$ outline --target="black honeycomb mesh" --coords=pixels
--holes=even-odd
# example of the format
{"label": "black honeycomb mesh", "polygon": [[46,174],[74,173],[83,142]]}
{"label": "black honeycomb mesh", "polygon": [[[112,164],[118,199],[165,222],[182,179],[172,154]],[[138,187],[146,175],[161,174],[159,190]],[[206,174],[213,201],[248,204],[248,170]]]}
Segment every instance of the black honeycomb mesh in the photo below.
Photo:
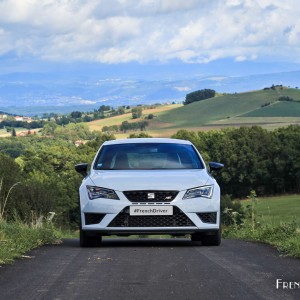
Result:
{"label": "black honeycomb mesh", "polygon": [[215,212],[208,212],[204,213],[197,213],[198,217],[200,218],[203,223],[205,223],[216,224],[217,220],[217,213]]}
{"label": "black honeycomb mesh", "polygon": [[99,224],[102,220],[104,218],[105,214],[93,213],[85,213],[85,223],[86,225]]}
{"label": "black honeycomb mesh", "polygon": [[129,207],[124,208],[107,227],[186,227],[195,226],[193,222],[178,208],[174,206],[173,209],[173,215],[168,215],[136,216],[130,216],[129,211]]}

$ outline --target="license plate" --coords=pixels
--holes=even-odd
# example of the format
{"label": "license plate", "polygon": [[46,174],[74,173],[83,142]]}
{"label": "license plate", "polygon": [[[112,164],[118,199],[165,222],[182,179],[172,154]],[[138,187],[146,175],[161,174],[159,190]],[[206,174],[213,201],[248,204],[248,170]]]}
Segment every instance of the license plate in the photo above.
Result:
{"label": "license plate", "polygon": [[130,206],[130,215],[134,216],[138,216],[159,215],[173,215],[173,206],[153,206],[149,205],[145,206],[140,205],[138,206]]}

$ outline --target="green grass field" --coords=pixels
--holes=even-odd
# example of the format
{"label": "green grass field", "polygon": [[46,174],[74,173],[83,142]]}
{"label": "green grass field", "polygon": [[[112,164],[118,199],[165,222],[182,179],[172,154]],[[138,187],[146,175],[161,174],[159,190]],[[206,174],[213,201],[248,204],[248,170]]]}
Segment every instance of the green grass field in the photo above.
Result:
{"label": "green grass field", "polygon": [[[278,127],[291,124],[300,123],[300,102],[278,102],[279,96],[288,96],[297,101],[300,97],[300,91],[297,89],[277,89],[262,90],[236,94],[230,94],[217,97],[197,102],[158,114],[158,120],[170,124],[168,128],[206,128],[210,126],[220,128],[231,126],[233,127],[256,125],[272,129]],[[265,103],[271,103],[271,105],[261,108]],[[293,118],[292,122],[289,118]]]}
{"label": "green grass field", "polygon": [[[154,137],[169,137],[180,129],[184,129],[197,131],[202,130],[220,129],[226,127],[234,127],[258,125],[270,130],[283,126],[294,124],[300,124],[300,102],[287,102],[289,101],[278,102],[278,98],[282,96],[287,96],[296,100],[300,100],[300,90],[287,88],[276,88],[275,90],[271,89],[232,94],[227,94],[212,98],[192,103],[185,106],[179,104],[175,105],[158,106],[156,109],[143,111],[143,118],[151,113],[155,115],[154,119],[149,121],[149,126],[147,129],[147,133]],[[128,114],[91,122],[87,125],[93,130],[101,130],[103,126],[119,125],[124,121],[140,121],[138,119],[132,120],[130,112]],[[115,133],[116,138],[127,138],[132,132],[125,133]],[[269,102],[269,106],[261,107]]]}
{"label": "green grass field", "polygon": [[230,118],[251,112],[259,108],[265,103],[277,101],[278,95],[276,91],[270,90],[262,90],[258,91],[235,94],[230,94],[218,97],[208,99],[192,103],[188,105],[162,113],[158,117],[161,122],[173,123],[177,128],[186,127],[195,127],[203,125],[222,119]]}
{"label": "green grass field", "polygon": [[7,129],[0,129],[0,137],[9,136],[6,130]]}
{"label": "green grass field", "polygon": [[285,88],[281,90],[279,88],[278,93],[282,96],[287,96],[294,99],[294,100],[299,101],[300,101],[300,91],[299,89],[291,88]]}
{"label": "green grass field", "polygon": [[267,106],[243,115],[241,116],[246,117],[299,117],[300,115],[300,101],[298,102],[293,102],[279,101],[281,102],[277,102],[272,105]]}
{"label": "green grass field", "polygon": [[[286,195],[284,196],[272,197],[262,198],[258,197],[256,207],[257,214],[258,220],[261,224],[269,224],[276,225],[282,222],[291,222],[295,220],[300,228],[300,195]],[[250,200],[242,201],[242,205],[245,207],[252,202]]]}
{"label": "green grass field", "polygon": [[[11,136],[11,132],[7,132],[6,129],[0,129],[0,137],[7,137]],[[17,134],[21,132],[28,132],[28,129],[22,127],[20,128],[15,128]]]}

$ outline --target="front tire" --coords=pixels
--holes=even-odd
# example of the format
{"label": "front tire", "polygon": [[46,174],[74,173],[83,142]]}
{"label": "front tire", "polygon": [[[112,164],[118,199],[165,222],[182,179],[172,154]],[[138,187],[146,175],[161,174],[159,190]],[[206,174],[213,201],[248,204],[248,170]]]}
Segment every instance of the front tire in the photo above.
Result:
{"label": "front tire", "polygon": [[206,235],[202,236],[202,244],[205,246],[219,246],[221,243],[221,230],[219,230],[213,235]]}
{"label": "front tire", "polygon": [[86,232],[81,229],[80,230],[80,247],[95,247],[100,245],[102,241],[102,236],[99,235],[95,236],[89,236]]}
{"label": "front tire", "polygon": [[191,235],[191,241],[196,242],[202,241],[202,235],[199,233],[194,233],[192,234]]}

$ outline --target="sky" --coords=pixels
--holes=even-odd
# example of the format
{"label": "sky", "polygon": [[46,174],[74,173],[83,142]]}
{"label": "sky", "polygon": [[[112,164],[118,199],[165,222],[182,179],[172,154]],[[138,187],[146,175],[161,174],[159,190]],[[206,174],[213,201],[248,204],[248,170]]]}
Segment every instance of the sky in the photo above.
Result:
{"label": "sky", "polygon": [[179,66],[188,65],[203,66],[203,70],[208,70],[211,65],[215,73],[222,68],[228,73],[233,72],[258,72],[300,70],[300,6],[298,0],[96,0],[0,0],[0,73],[39,71],[46,69],[58,70],[67,66],[94,66],[103,67],[112,66],[117,70],[129,68],[133,66],[163,66],[167,68],[175,64]]}

